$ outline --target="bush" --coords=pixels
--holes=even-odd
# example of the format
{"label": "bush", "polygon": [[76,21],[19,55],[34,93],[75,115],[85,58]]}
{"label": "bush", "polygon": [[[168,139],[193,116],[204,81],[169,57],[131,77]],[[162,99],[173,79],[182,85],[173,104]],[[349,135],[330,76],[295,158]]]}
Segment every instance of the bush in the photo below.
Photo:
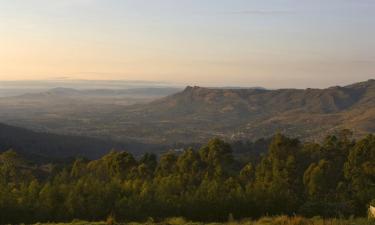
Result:
{"label": "bush", "polygon": [[115,225],[116,223],[116,222],[115,218],[112,214],[108,216],[106,222],[107,225]]}
{"label": "bush", "polygon": [[180,217],[172,217],[174,218],[170,218],[165,221],[167,223],[165,224],[172,225],[183,225],[187,223],[187,222],[184,218]]}

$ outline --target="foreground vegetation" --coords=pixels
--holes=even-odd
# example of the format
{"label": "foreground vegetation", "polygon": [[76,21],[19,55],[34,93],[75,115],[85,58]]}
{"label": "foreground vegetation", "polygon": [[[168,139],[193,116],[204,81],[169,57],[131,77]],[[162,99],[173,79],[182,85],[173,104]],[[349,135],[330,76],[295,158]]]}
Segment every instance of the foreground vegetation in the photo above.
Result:
{"label": "foreground vegetation", "polygon": [[375,220],[365,218],[355,219],[323,219],[318,217],[310,219],[299,217],[294,217],[280,216],[278,217],[264,217],[256,221],[248,219],[244,219],[240,221],[231,221],[220,223],[208,223],[192,222],[180,217],[167,219],[161,222],[155,222],[151,219],[145,222],[141,222],[137,223],[136,222],[124,223],[113,223],[109,221],[103,222],[74,221],[70,223],[48,224],[37,224],[40,225],[106,225],[110,224],[127,225],[202,225],[206,224],[213,225],[375,225]]}
{"label": "foreground vegetation", "polygon": [[[244,163],[234,159],[230,145],[218,139],[214,139],[197,150],[188,149],[180,153],[168,152],[157,159],[155,155],[147,154],[138,160],[127,152],[112,152],[100,159],[93,161],[78,159],[72,163],[40,166],[28,163],[13,151],[8,151],[0,155],[0,224],[31,223],[53,221],[59,222],[80,219],[90,221],[105,221],[108,216],[118,221],[146,221],[152,217],[157,221],[173,217],[183,217],[190,221],[232,221],[244,218],[259,218],[266,215],[302,215],[310,218],[316,216],[324,218],[366,217],[368,205],[375,196],[375,136],[370,135],[358,141],[352,140],[350,132],[344,131],[335,136],[329,136],[321,143],[306,143],[277,134],[273,139],[266,154],[258,160],[250,160]],[[254,224],[324,224],[321,220],[306,220],[298,217],[290,219],[279,217],[272,220],[268,218],[262,219]],[[350,224],[349,220],[343,220],[325,224]]]}

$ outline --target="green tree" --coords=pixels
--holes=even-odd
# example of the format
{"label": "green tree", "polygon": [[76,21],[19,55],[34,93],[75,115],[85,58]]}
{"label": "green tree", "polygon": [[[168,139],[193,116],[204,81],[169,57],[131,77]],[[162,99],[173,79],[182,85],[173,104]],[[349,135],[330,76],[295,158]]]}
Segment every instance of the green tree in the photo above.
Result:
{"label": "green tree", "polygon": [[350,190],[352,190],[351,195],[355,197],[359,204],[365,207],[366,203],[370,202],[374,198],[375,194],[375,135],[370,135],[365,138],[359,141],[352,149],[345,164],[345,176],[350,182]]}

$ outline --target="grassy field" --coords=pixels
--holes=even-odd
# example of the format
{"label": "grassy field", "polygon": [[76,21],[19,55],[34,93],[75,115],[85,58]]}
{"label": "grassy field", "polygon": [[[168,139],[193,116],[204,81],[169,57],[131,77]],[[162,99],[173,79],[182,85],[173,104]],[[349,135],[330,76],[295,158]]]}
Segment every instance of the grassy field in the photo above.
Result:
{"label": "grassy field", "polygon": [[107,222],[96,222],[78,221],[74,221],[70,223],[40,223],[35,225],[116,225],[114,224],[122,225],[202,225],[206,224],[213,225],[375,225],[375,219],[360,218],[356,219],[326,219],[316,218],[308,219],[300,217],[292,217],[281,216],[277,217],[265,217],[255,221],[247,219],[239,221],[231,221],[224,223],[210,223],[192,222],[179,217],[177,218],[171,218],[166,220],[162,222],[155,222],[151,219],[145,222],[116,223],[109,219]]}

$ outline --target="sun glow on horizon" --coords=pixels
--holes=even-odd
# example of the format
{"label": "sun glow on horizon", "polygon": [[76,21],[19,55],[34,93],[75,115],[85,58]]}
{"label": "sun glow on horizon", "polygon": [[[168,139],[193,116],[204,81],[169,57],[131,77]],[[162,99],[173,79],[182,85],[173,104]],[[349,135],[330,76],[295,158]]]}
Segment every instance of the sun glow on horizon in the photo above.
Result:
{"label": "sun glow on horizon", "polygon": [[372,28],[375,24],[375,5],[374,1],[348,2],[328,2],[321,0],[308,3],[287,0],[282,4],[273,0],[268,2],[234,1],[184,1],[160,0],[153,2],[143,0],[137,1],[125,1],[71,0],[55,1],[37,0],[23,1],[19,0],[9,1],[0,1],[0,80],[39,80],[63,77],[71,79],[164,81],[187,84],[187,83],[232,85],[241,84],[275,87],[298,86],[309,86],[320,87],[339,82],[348,83],[375,77],[375,32]]}

